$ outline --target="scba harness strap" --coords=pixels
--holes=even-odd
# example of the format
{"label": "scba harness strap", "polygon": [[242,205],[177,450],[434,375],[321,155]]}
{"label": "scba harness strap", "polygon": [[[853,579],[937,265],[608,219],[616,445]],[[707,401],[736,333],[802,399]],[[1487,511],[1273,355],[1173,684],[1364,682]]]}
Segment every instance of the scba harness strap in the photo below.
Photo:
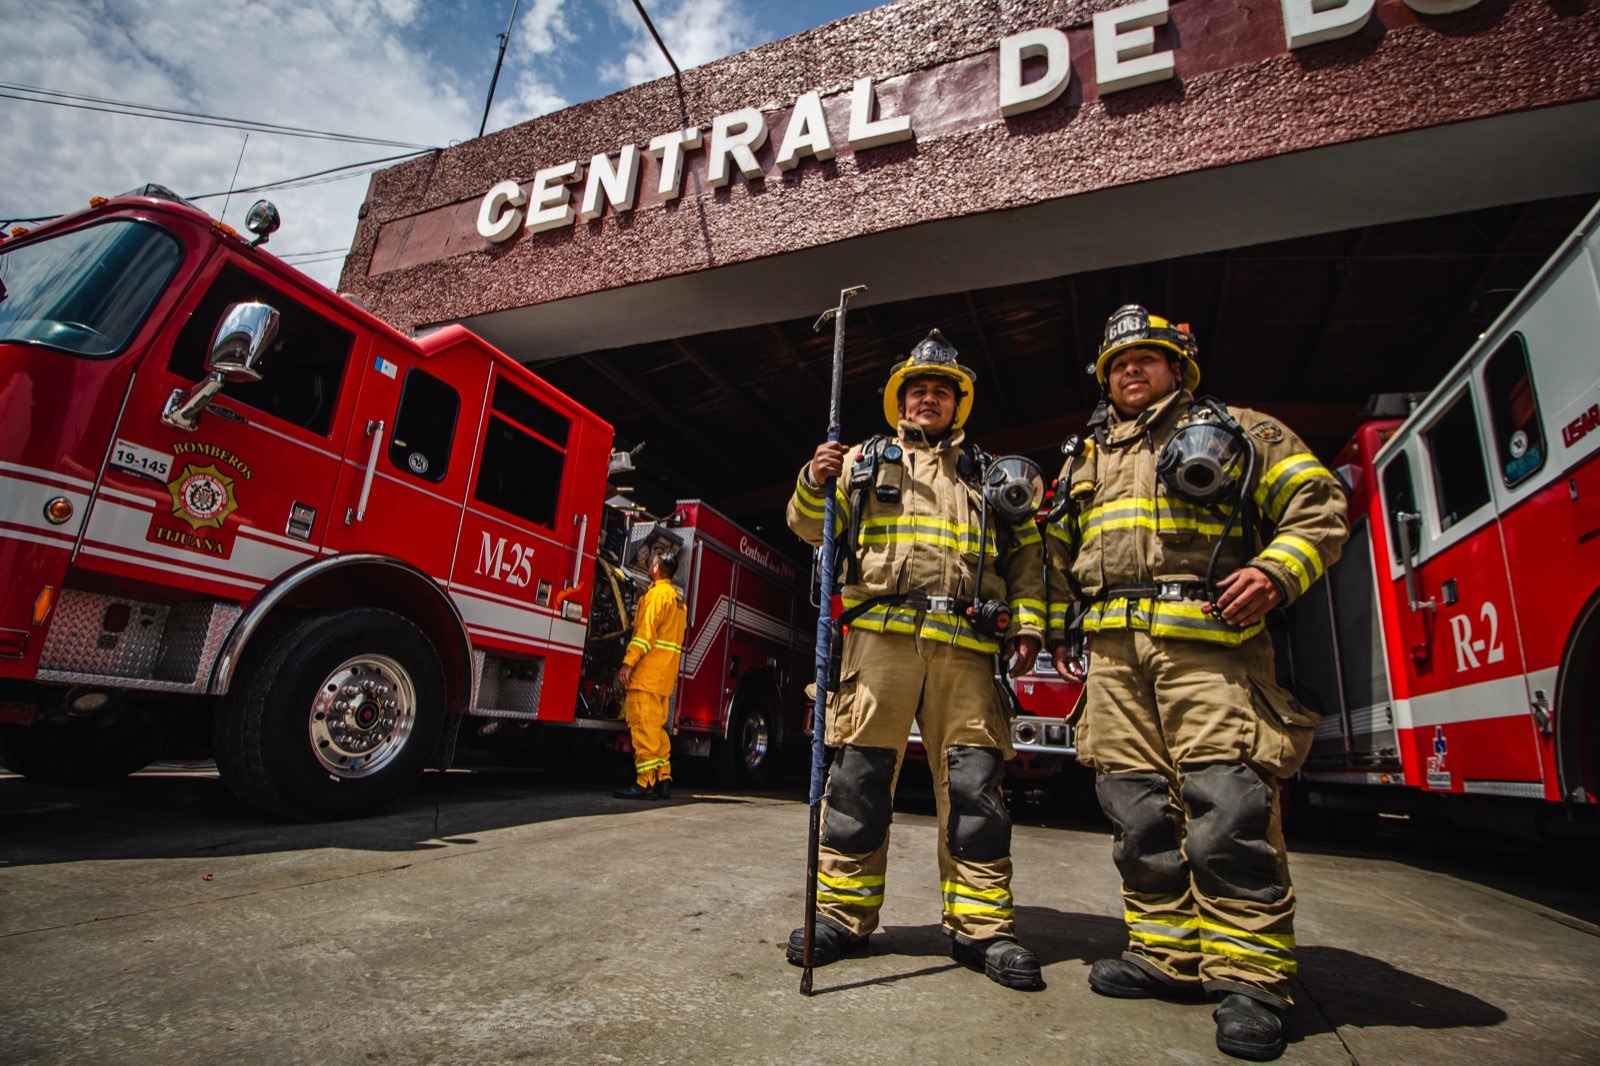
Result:
{"label": "scba harness strap", "polygon": [[[1161,602],[1216,602],[1216,589],[1212,579],[1219,554],[1235,521],[1242,519],[1245,549],[1248,554],[1256,518],[1247,473],[1238,483],[1234,507],[1228,515],[1205,581],[1177,581],[1119,585],[1106,588],[1094,599],[1088,601],[1068,568],[1069,589],[1080,606],[1068,624],[1069,645],[1074,648],[1080,645],[1082,620],[1090,611],[1112,601],[1148,599]],[[1242,427],[1221,401],[1209,396],[1194,399],[1159,451],[1158,478],[1181,463],[1180,451],[1187,427],[1197,424],[1214,424],[1235,437],[1249,453],[1249,471],[1254,470],[1254,449]],[[1062,496],[1051,511],[1050,522],[1060,522],[1068,536],[1075,557],[1082,540],[1078,522],[1078,503],[1068,489],[1058,486]],[[1138,433],[1115,444],[1108,439],[1112,410],[1108,399],[1102,396],[1086,426],[1099,448],[1124,448],[1142,439]],[[1176,479],[1167,486],[1177,497],[1222,515],[1216,500],[1196,500],[1185,494]],[[1062,451],[1072,457],[1082,453],[1083,441],[1075,435],[1063,443]],[[1148,430],[1142,436],[1154,449],[1154,442]]]}
{"label": "scba harness strap", "polygon": [[[879,503],[897,503],[901,501],[905,483],[904,450],[895,438],[877,434],[866,441],[852,464],[848,485],[850,512],[846,541],[847,549],[843,554],[843,584],[858,584],[861,578],[860,549],[861,526],[864,516],[867,490],[871,489]],[[963,442],[957,462],[958,476],[967,484],[981,488],[982,473],[990,464],[990,456],[975,444]]]}

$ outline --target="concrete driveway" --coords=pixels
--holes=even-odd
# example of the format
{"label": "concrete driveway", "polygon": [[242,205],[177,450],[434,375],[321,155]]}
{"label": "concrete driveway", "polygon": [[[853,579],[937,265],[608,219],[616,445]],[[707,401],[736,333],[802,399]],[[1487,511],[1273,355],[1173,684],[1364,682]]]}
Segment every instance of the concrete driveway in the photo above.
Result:
{"label": "concrete driveway", "polygon": [[[1088,963],[1121,947],[1120,900],[1104,823],[1068,812],[1036,811],[1015,831],[1016,891],[1023,937],[1045,962],[1046,990],[1010,992],[953,963],[940,931],[932,801],[911,791],[897,815],[884,924],[870,957],[817,970],[817,996],[803,998],[781,946],[801,914],[807,810],[797,795],[694,792],[664,804],[612,800],[610,785],[559,783],[529,770],[432,774],[390,814],[360,822],[309,826],[272,822],[239,809],[204,768],[168,768],[106,789],[61,789],[0,775],[0,1062],[64,1062],[808,1064],[1219,1063],[1208,1005],[1106,1000],[1086,988]],[[1399,832],[1358,850],[1296,851],[1302,974],[1285,1063],[1528,1063],[1600,1061],[1600,910],[1592,848],[1541,848]]]}

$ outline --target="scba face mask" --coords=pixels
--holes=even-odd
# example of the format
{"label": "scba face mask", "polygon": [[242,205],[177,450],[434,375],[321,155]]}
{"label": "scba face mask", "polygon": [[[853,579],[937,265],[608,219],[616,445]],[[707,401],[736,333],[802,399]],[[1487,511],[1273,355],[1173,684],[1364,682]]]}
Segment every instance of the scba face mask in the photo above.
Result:
{"label": "scba face mask", "polygon": [[1214,408],[1197,406],[1191,420],[1177,430],[1162,450],[1157,462],[1157,475],[1170,493],[1195,504],[1210,506],[1236,498],[1240,495],[1244,476],[1247,444],[1238,425],[1224,413],[1219,417]]}
{"label": "scba face mask", "polygon": [[1032,518],[1037,512],[1045,495],[1042,471],[1038,465],[1023,456],[1008,456],[990,462],[983,478],[983,490],[990,512],[1009,525],[1015,525]]}

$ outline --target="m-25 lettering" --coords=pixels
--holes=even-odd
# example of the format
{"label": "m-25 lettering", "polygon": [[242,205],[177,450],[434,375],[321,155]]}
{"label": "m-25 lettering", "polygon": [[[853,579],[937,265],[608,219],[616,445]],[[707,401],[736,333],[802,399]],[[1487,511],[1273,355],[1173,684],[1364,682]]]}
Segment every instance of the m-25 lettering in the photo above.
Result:
{"label": "m-25 lettering", "polygon": [[533,550],[502,537],[496,538],[485,532],[482,537],[479,561],[475,572],[520,588],[528,585],[532,578],[531,569]]}
{"label": "m-25 lettering", "polygon": [[[1454,615],[1449,618],[1455,648],[1458,673],[1502,661],[1505,656],[1504,645],[1498,638],[1498,615],[1495,606],[1488,601],[1482,605],[1479,618],[1488,625],[1489,633],[1487,640],[1480,638],[1474,640],[1472,620],[1465,614]],[[1486,656],[1480,661],[1480,655]]]}

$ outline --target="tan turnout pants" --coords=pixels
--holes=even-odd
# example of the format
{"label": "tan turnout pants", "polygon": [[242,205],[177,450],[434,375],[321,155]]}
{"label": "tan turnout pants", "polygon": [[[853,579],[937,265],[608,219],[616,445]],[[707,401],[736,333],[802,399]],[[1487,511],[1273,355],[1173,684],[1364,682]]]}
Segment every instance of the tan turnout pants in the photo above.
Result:
{"label": "tan turnout pants", "polygon": [[1293,922],[1295,904],[1279,814],[1277,778],[1291,775],[1305,758],[1317,717],[1297,704],[1275,683],[1271,642],[1264,634],[1234,648],[1201,641],[1154,637],[1143,631],[1115,630],[1094,633],[1083,713],[1077,724],[1078,759],[1096,769],[1099,802],[1115,826],[1114,859],[1121,874],[1130,942],[1124,957],[1158,976],[1176,982],[1202,982],[1207,991],[1240,992],[1280,1009],[1290,1004],[1289,980],[1295,970]]}
{"label": "tan turnout pants", "polygon": [[845,638],[839,689],[829,700],[826,740],[836,751],[822,810],[823,829],[816,889],[818,914],[855,935],[865,935],[877,927],[884,893],[893,792],[913,719],[918,722],[934,780],[939,831],[938,859],[943,899],[943,925],[948,935],[966,942],[1014,936],[1014,906],[1011,894],[1010,820],[1005,810],[1000,785],[1004,760],[1012,756],[1007,717],[993,682],[991,656],[921,637],[852,629]]}

